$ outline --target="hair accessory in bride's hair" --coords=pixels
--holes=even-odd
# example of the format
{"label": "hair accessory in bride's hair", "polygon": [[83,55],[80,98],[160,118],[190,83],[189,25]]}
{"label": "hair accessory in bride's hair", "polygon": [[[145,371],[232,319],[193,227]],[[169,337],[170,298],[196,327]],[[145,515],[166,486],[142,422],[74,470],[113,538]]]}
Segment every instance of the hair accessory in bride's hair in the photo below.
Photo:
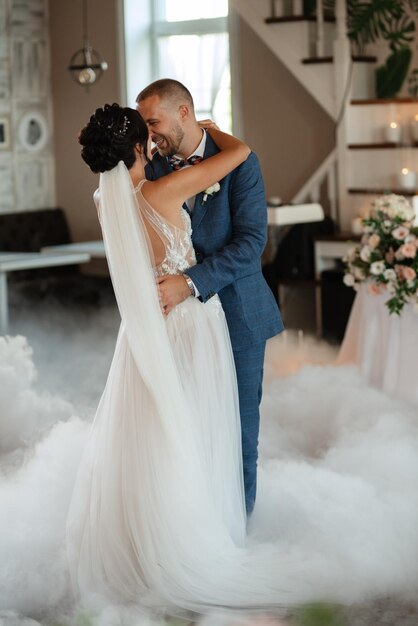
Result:
{"label": "hair accessory in bride's hair", "polygon": [[116,122],[111,122],[110,124],[106,125],[99,121],[97,123],[100,128],[111,131],[111,134],[115,136],[125,136],[127,132],[128,127],[130,123],[130,121],[126,115],[124,115],[122,127],[120,128],[115,128],[116,124]]}
{"label": "hair accessory in bride's hair", "polygon": [[116,132],[121,135],[126,135],[127,129],[130,123],[130,122],[127,116],[125,114],[124,118],[123,125],[121,129]]}

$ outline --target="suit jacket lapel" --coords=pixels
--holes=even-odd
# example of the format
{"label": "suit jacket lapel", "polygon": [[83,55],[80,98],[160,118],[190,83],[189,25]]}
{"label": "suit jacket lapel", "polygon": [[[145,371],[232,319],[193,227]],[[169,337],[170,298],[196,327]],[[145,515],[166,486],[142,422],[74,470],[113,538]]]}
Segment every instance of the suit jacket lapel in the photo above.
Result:
{"label": "suit jacket lapel", "polygon": [[[211,197],[209,196],[203,204],[204,190],[196,195],[194,209],[192,213],[192,217],[191,222],[193,231],[195,231],[199,226],[211,202]],[[203,158],[205,159],[209,157],[214,155],[219,152],[218,148],[208,133],[207,132],[206,138],[206,142],[204,154]]]}
{"label": "suit jacket lapel", "polygon": [[152,160],[152,168],[150,164],[145,165],[145,175],[148,180],[155,180],[172,172],[172,170],[170,165],[165,157],[160,156],[158,152],[156,152]]}

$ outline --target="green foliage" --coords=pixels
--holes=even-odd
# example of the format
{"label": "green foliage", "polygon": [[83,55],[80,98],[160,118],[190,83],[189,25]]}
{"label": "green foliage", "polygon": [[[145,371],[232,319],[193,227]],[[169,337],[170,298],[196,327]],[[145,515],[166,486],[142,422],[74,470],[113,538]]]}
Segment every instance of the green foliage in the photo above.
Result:
{"label": "green foliage", "polygon": [[349,0],[347,5],[348,19],[348,36],[358,47],[361,51],[369,43],[373,43],[380,39],[388,41],[392,51],[406,45],[412,41],[413,37],[410,33],[415,31],[415,25],[413,20],[405,13],[402,0],[372,0],[368,3],[361,0]]}
{"label": "green foliage", "polygon": [[[385,64],[377,69],[376,76],[377,98],[384,98],[394,97],[400,90],[407,75],[412,56],[410,48],[415,39],[416,29],[414,14],[418,14],[418,0],[347,0],[347,22],[348,36],[358,51],[362,52],[367,44],[383,40],[387,42],[392,53],[387,60]],[[335,0],[324,0],[324,5],[327,10],[335,10]]]}
{"label": "green foliage", "polygon": [[315,604],[300,610],[296,615],[296,626],[346,626],[346,623],[339,612],[334,608],[325,604]]}
{"label": "green foliage", "polygon": [[[388,41],[392,51],[398,50],[408,45],[414,40],[415,32],[415,23],[411,13],[418,13],[418,0],[347,0],[348,36],[361,52],[368,43],[374,43],[380,39]],[[335,0],[324,0],[325,9],[335,11]]]}
{"label": "green foliage", "polygon": [[400,90],[404,81],[407,76],[409,67],[412,57],[412,52],[410,48],[403,48],[392,53],[387,59],[385,65],[376,69],[376,92],[377,98],[390,98],[395,97]]}
{"label": "green foliage", "polygon": [[387,293],[388,297],[386,304],[391,314],[400,315],[407,302],[418,311],[418,226],[414,225],[415,214],[409,202],[402,196],[391,194],[376,199],[372,205],[369,217],[363,220],[363,235],[360,246],[356,246],[350,249],[344,259],[346,267],[344,279],[345,284],[357,290],[362,283],[367,283],[368,290],[375,295]]}

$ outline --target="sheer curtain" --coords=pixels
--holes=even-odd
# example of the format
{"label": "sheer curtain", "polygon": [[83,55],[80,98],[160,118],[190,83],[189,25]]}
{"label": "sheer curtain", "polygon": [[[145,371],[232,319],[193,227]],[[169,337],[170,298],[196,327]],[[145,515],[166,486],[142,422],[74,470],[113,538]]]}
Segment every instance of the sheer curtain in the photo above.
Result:
{"label": "sheer curtain", "polygon": [[[223,129],[230,130],[230,119],[227,106],[216,107],[216,102],[221,90],[229,91],[229,64],[228,33],[219,33],[217,34],[195,35],[180,35],[164,37],[160,37],[158,41],[158,60],[160,77],[167,76],[174,77],[184,83],[192,92],[198,117],[215,117],[215,109],[217,114],[217,121]],[[230,93],[224,93],[227,99]]]}

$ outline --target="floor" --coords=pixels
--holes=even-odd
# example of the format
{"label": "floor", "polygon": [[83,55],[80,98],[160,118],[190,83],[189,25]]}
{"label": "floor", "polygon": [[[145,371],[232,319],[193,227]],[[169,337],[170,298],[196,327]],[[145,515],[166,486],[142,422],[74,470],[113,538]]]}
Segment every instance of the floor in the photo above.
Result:
{"label": "floor", "polygon": [[[56,301],[42,301],[29,303],[16,293],[12,298],[10,335],[26,337],[28,342],[23,339],[0,343],[0,491],[0,499],[6,495],[11,486],[15,492],[19,490],[21,470],[34,456],[33,447],[57,420],[73,421],[91,419],[103,388],[110,363],[119,321],[118,312],[111,301],[88,307],[72,307]],[[0,567],[0,626],[116,626],[129,623],[113,619],[110,614],[98,620],[87,614],[72,615],[64,590],[67,583],[62,577],[62,568],[51,561],[49,572],[44,559],[35,553],[15,556],[20,566]],[[338,609],[320,606],[312,607],[294,615],[284,623],[297,626],[418,626],[418,598],[414,591],[399,589],[378,601],[365,601]],[[327,370],[335,357],[337,347],[320,343],[305,334],[294,331],[270,344],[267,355],[265,407],[267,411],[271,386],[288,380],[291,387],[293,379],[305,366]],[[266,616],[236,617],[213,615],[200,619],[200,626],[273,626],[282,623]],[[0,541],[0,562],[8,563],[7,541]],[[23,575],[24,569],[42,571],[40,582]],[[171,622],[169,626],[186,626],[185,622]],[[54,464],[54,454],[51,447],[49,459]],[[16,511],[25,511],[21,502]],[[74,459],[68,451],[69,465]],[[4,528],[0,519],[0,537]],[[38,468],[40,477],[46,470]]]}

